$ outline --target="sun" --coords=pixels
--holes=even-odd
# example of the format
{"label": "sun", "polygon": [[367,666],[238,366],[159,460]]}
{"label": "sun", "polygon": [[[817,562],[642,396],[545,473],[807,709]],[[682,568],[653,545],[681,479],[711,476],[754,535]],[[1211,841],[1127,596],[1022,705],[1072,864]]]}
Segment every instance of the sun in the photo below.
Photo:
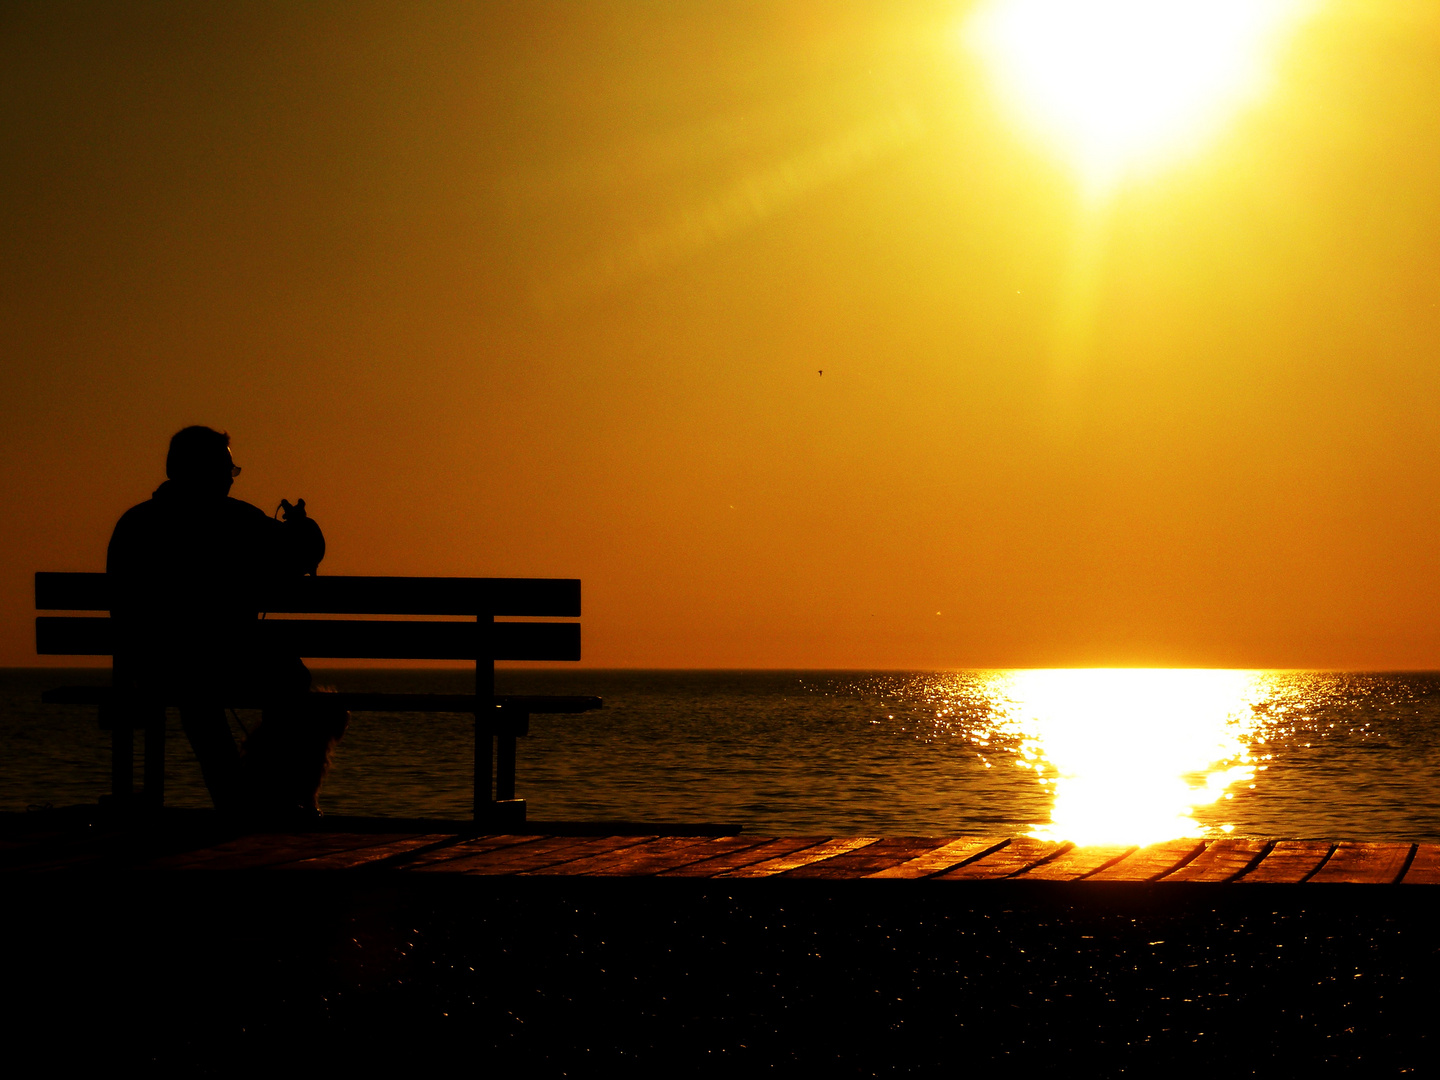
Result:
{"label": "sun", "polygon": [[1020,118],[1065,154],[1088,189],[1103,190],[1128,173],[1196,149],[1235,112],[1264,92],[1278,42],[1310,4],[1307,0],[984,0],[964,26],[964,39],[990,67],[1001,93]]}

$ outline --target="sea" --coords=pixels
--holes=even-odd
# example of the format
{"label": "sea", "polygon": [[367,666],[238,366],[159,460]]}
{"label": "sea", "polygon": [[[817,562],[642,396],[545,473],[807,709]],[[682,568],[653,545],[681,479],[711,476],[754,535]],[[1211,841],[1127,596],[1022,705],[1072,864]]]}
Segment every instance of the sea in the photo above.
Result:
{"label": "sea", "polygon": [[[605,708],[591,713],[534,716],[517,752],[517,790],[532,820],[729,825],[751,834],[853,836],[1026,835],[1088,843],[1148,843],[1183,836],[1440,841],[1440,673],[1106,669],[983,671],[733,671],[505,669],[496,673],[500,693],[599,695]],[[337,751],[320,803],[326,814],[464,819],[471,813],[472,721],[470,715],[357,713]],[[93,803],[109,789],[109,736],[98,729],[94,708],[43,705],[39,696],[47,687],[105,682],[108,673],[91,670],[0,669],[0,811]],[[316,680],[341,690],[464,693],[474,688],[469,670],[317,670]],[[167,731],[167,805],[209,806],[195,762],[173,711]],[[236,738],[260,721],[257,712],[233,715]]]}

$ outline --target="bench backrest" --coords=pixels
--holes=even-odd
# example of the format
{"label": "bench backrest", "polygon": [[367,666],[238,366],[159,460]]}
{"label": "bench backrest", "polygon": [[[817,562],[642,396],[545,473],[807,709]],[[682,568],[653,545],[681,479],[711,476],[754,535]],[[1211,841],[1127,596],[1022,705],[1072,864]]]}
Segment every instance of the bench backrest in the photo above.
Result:
{"label": "bench backrest", "polygon": [[[470,616],[474,621],[416,621],[412,619],[303,619],[266,617],[259,628],[277,647],[306,658],[498,660],[580,660],[580,625],[576,623],[494,621],[499,617],[576,618],[580,616],[580,580],[572,579],[371,577],[322,576],[302,578],[277,587],[261,599],[267,614],[399,616]],[[46,655],[114,655],[114,630],[108,615],[36,617],[37,652]],[[38,573],[35,577],[36,607],[41,610],[103,612],[110,609],[110,589],[105,573]]]}

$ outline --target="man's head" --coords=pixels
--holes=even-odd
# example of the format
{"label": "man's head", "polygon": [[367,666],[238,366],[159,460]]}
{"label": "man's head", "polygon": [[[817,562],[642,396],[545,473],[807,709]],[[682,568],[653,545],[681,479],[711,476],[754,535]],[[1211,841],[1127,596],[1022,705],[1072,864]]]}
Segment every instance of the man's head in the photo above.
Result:
{"label": "man's head", "polygon": [[184,428],[172,437],[166,461],[166,476],[176,483],[192,490],[222,495],[228,494],[234,478],[240,470],[234,466],[229,447],[230,435],[207,427],[197,425]]}

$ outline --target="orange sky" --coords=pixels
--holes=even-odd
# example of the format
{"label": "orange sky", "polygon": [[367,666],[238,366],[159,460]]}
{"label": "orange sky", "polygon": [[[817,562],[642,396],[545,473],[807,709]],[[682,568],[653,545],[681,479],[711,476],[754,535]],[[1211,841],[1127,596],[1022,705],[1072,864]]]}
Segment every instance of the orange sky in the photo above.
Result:
{"label": "orange sky", "polygon": [[[1001,110],[985,74],[955,42],[966,3],[635,3],[546,4],[7,4],[0,12],[0,506],[0,665],[34,664],[32,571],[100,569],[113,520],[159,484],[168,435],[189,422],[229,429],[243,474],[233,493],[264,507],[303,495],[328,535],[327,573],[570,576],[584,579],[586,663],[603,666],[933,667],[1095,665],[1440,668],[1440,6],[1407,0],[1330,2],[1290,42],[1272,92],[1190,159],[1122,188],[1091,226],[1067,167]],[[1086,235],[1093,251],[1084,349],[1059,357],[1056,324]]]}

